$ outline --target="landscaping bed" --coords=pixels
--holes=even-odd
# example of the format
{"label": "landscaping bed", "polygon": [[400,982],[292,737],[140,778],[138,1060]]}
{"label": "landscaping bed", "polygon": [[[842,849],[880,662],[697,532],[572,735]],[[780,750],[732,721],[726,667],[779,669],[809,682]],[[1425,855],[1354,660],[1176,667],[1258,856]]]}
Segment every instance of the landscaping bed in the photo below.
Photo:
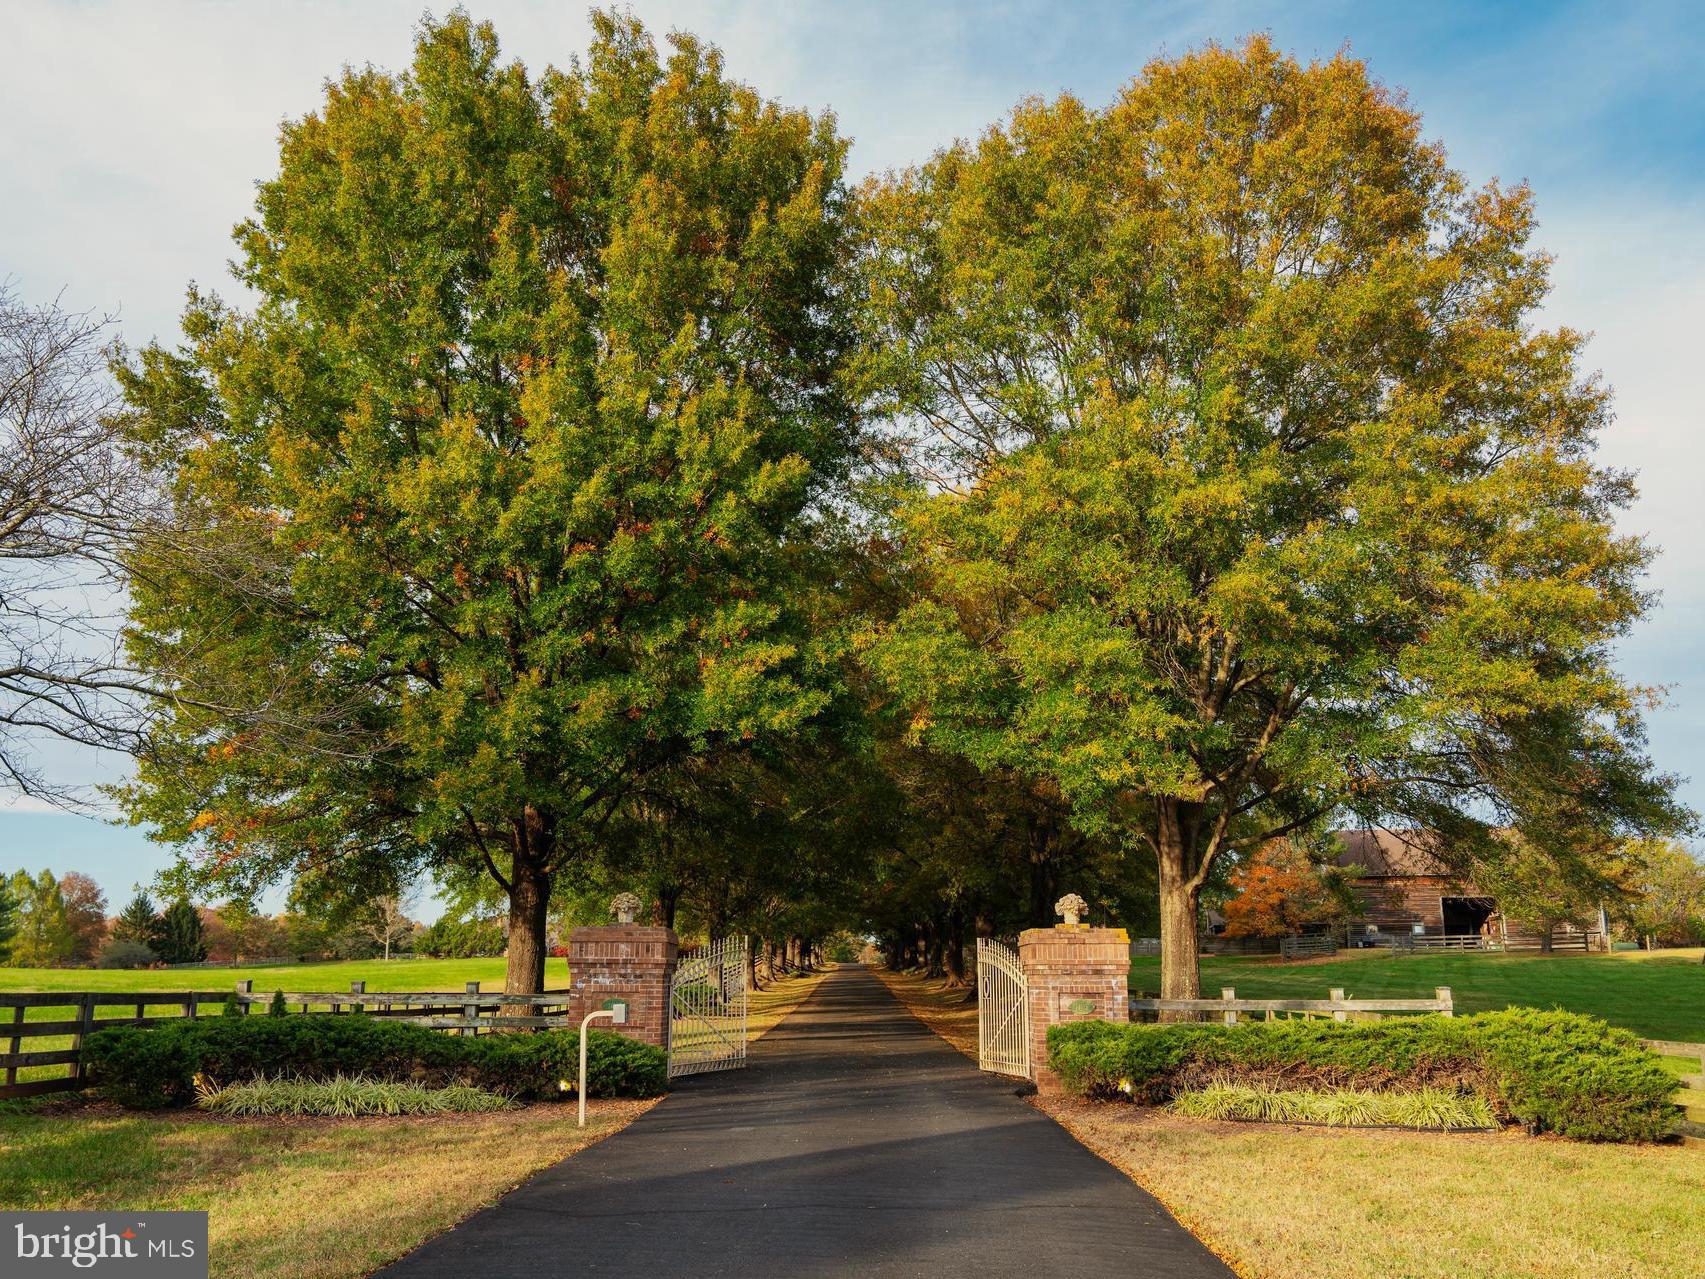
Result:
{"label": "landscaping bed", "polygon": [[1462,1018],[1428,1016],[1367,1022],[1279,1021],[1230,1026],[1195,1023],[1149,1025],[1079,1022],[1049,1028],[1049,1063],[1069,1089],[1092,1099],[1126,1098],[1155,1105],[1213,1084],[1259,1085],[1278,1090],[1358,1089],[1379,1092],[1445,1091],[1481,1098],[1502,1118],[1523,1124],[1528,1130],[1599,1141],[1656,1141],[1673,1134],[1681,1113],[1673,1103],[1679,1080],[1630,1033],[1577,1013],[1512,1009]]}
{"label": "landscaping bed", "polygon": [[[239,1016],[169,1022],[147,1028],[113,1026],[89,1035],[82,1056],[90,1079],[105,1096],[128,1107],[146,1109],[186,1104],[202,1089],[238,1083],[281,1073],[309,1080],[358,1074],[433,1088],[473,1087],[512,1099],[544,1100],[569,1094],[578,1078],[579,1032],[574,1030],[459,1036],[366,1014],[294,1014],[286,1016]],[[591,1031],[588,1040],[588,1096],[645,1098],[661,1094],[668,1085],[664,1050],[608,1032]]]}

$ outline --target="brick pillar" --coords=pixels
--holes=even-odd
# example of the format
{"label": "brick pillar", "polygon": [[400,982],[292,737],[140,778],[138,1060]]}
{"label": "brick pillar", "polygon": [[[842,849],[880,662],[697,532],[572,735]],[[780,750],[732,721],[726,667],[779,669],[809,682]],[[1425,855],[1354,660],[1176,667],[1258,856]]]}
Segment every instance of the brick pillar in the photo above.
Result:
{"label": "brick pillar", "polygon": [[1065,925],[1027,930],[1020,934],[1018,949],[1020,964],[1028,985],[1031,1071],[1040,1091],[1058,1091],[1058,1079],[1047,1067],[1046,1037],[1049,1026],[1069,1021],[1100,1020],[1123,1023],[1129,1020],[1128,991],[1130,944],[1125,929]]}
{"label": "brick pillar", "polygon": [[627,1025],[613,1028],[606,1022],[594,1023],[594,1029],[613,1029],[634,1039],[665,1047],[670,982],[678,953],[678,939],[670,929],[633,924],[575,927],[570,934],[567,963],[570,971],[569,1013],[578,1020],[613,999],[625,1000],[629,1006]]}

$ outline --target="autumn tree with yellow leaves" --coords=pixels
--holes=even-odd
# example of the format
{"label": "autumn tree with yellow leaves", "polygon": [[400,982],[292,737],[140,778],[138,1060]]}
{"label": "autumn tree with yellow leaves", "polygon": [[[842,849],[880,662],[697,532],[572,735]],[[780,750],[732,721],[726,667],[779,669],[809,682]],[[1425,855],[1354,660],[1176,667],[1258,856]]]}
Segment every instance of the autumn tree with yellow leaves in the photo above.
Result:
{"label": "autumn tree with yellow leaves", "polygon": [[866,375],[900,482],[884,515],[924,585],[920,599],[866,636],[869,661],[908,711],[915,742],[1057,784],[1080,827],[1148,850],[1159,870],[1163,997],[1198,996],[1198,899],[1216,866],[1334,817],[1433,828],[1461,858],[1496,857],[1498,826],[1545,823],[1544,847],[1558,854],[1683,822],[1644,754],[1641,713],[1649,695],[1615,672],[1610,646],[1648,607],[1641,577],[1651,549],[1612,523],[1634,494],[1630,477],[1598,466],[1592,448],[1610,413],[1607,390],[1581,366],[1582,335],[1539,325],[1549,262],[1530,245],[1534,201],[1526,187],[1472,186],[1423,135],[1421,117],[1349,55],[1304,65],[1257,38],[1152,63],[1104,109],[1068,97],[1024,102],[1001,124],[863,192]]}
{"label": "autumn tree with yellow leaves", "polygon": [[192,293],[179,348],[150,347],[122,368],[130,438],[172,496],[172,511],[132,554],[131,657],[154,675],[170,707],[123,795],[131,816],[183,850],[179,882],[242,895],[278,878],[332,878],[347,895],[380,897],[421,871],[487,874],[508,898],[508,990],[541,990],[547,904],[557,875],[598,856],[600,838],[639,784],[686,759],[797,733],[826,705],[826,667],[799,603],[814,514],[843,469],[854,432],[838,374],[848,329],[831,279],[845,256],[844,146],[830,119],[779,107],[724,75],[718,52],[683,34],[663,53],[633,18],[596,12],[590,54],[536,78],[500,56],[494,31],[460,14],[423,25],[409,71],[349,70],[328,85],[321,109],[283,127],[277,175],[260,185],[255,215],[237,229],[238,275],[257,300],[251,311]]}

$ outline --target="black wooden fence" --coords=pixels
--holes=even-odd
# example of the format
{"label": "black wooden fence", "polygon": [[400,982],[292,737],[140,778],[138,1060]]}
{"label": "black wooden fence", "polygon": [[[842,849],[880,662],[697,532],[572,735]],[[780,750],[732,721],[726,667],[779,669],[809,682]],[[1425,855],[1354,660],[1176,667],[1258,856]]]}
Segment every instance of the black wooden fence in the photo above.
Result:
{"label": "black wooden fence", "polygon": [[[0,1042],[8,1046],[0,1056],[0,1067],[4,1068],[4,1082],[0,1084],[0,1098],[22,1097],[80,1089],[85,1085],[80,1057],[83,1038],[94,1030],[119,1025],[151,1025],[178,1017],[196,1017],[207,1004],[222,1005],[227,997],[225,992],[48,992],[0,993]],[[68,1073],[40,1078],[41,1069],[65,1067]],[[26,1041],[48,1040],[25,1051]],[[28,1072],[32,1077],[20,1081],[21,1072]]]}
{"label": "black wooden fence", "polygon": [[[121,1025],[150,1026],[164,1021],[208,1015],[210,1004],[221,1009],[232,996],[244,1014],[265,1013],[276,996],[254,992],[252,980],[237,981],[235,991],[0,993],[0,1069],[0,1100],[79,1090],[87,1085],[80,1054],[84,1038],[95,1030]],[[287,1012],[357,1013],[397,1018],[411,1023],[460,1034],[476,1034],[499,1030],[555,1028],[572,1025],[565,990],[524,996],[480,992],[478,982],[468,982],[463,992],[366,992],[364,982],[353,982],[349,992],[284,993],[282,999]]]}

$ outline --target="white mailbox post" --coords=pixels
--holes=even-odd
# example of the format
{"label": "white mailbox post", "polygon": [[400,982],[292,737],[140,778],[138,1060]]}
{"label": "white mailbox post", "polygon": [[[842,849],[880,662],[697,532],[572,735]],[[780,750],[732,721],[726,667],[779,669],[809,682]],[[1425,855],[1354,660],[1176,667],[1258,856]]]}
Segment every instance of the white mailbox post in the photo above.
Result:
{"label": "white mailbox post", "polygon": [[624,1025],[627,1021],[628,1005],[622,1001],[612,1001],[610,1007],[593,1011],[587,1014],[581,1024],[579,1046],[579,1072],[577,1092],[578,1110],[578,1126],[584,1128],[586,1120],[586,1108],[588,1061],[587,1038],[590,1023],[597,1018],[608,1017],[613,1025]]}

